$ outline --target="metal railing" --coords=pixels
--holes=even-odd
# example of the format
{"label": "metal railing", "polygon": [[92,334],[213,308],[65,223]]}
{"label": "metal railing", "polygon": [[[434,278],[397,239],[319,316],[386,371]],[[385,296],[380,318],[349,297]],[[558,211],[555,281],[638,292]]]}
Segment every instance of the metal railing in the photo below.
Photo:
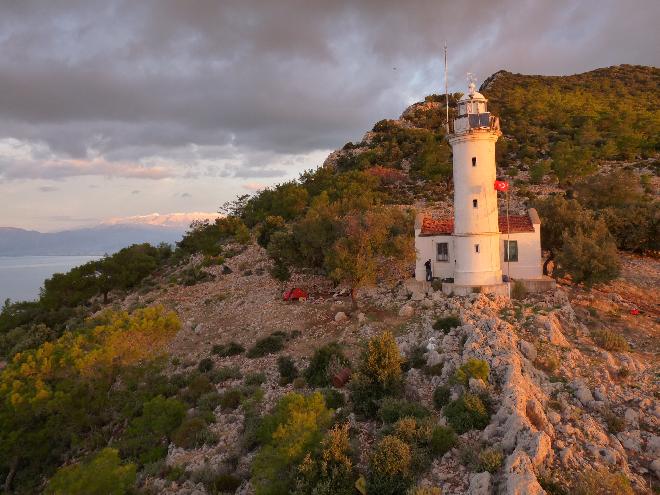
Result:
{"label": "metal railing", "polygon": [[456,132],[465,132],[470,130],[485,129],[496,131],[500,130],[499,118],[492,115],[488,112],[484,113],[476,114],[470,114],[453,119],[449,123],[449,133],[452,134]]}

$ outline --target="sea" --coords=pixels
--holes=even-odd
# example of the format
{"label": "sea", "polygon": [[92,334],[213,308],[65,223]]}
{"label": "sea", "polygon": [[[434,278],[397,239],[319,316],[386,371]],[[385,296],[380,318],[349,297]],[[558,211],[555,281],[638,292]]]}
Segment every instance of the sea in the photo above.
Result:
{"label": "sea", "polygon": [[8,297],[13,302],[34,300],[38,298],[45,279],[49,278],[56,273],[64,273],[74,267],[101,258],[97,256],[24,256],[12,257],[0,256],[0,307]]}

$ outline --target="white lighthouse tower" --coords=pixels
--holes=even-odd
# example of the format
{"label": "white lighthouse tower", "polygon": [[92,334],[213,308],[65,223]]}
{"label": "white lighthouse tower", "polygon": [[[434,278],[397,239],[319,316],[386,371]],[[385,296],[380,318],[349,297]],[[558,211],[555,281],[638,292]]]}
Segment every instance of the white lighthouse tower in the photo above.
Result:
{"label": "white lighthouse tower", "polygon": [[502,274],[500,250],[500,231],[498,223],[497,191],[493,188],[496,177],[495,144],[501,134],[499,120],[488,112],[486,98],[480,93],[476,91],[474,82],[470,82],[467,95],[458,102],[458,114],[448,135],[448,139],[453,151],[454,213],[453,243],[454,247],[454,284],[458,286],[478,287],[502,284]]}

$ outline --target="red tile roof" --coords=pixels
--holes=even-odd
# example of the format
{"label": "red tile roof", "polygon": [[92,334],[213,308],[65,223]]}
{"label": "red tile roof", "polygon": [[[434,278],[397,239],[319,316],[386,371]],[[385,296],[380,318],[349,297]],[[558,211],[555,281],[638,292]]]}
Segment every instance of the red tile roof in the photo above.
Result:
{"label": "red tile roof", "polygon": [[[453,218],[435,219],[428,217],[423,217],[420,236],[447,235],[453,234],[454,223]],[[499,231],[502,233],[513,233],[534,232],[534,228],[531,220],[528,215],[509,215],[509,229],[507,232],[507,220],[506,216],[499,216]]]}

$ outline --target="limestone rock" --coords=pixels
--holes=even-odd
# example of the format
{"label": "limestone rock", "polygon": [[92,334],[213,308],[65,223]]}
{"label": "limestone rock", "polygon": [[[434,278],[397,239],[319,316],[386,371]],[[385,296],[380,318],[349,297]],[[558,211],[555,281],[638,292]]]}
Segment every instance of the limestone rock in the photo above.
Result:
{"label": "limestone rock", "polygon": [[490,495],[491,491],[491,477],[490,473],[488,471],[470,475],[470,483],[468,493],[468,495]]}
{"label": "limestone rock", "polygon": [[345,312],[344,312],[341,311],[336,313],[334,318],[335,322],[340,323],[346,321],[348,318]]}
{"label": "limestone rock", "polygon": [[639,412],[631,408],[627,408],[624,416],[627,424],[628,424],[634,428],[637,428],[639,424]]}
{"label": "limestone rock", "polygon": [[414,309],[415,308],[410,305],[405,305],[400,308],[398,315],[402,317],[411,317],[413,316],[415,311]]}
{"label": "limestone rock", "polygon": [[426,360],[427,366],[431,367],[441,363],[442,360],[440,355],[437,351],[433,350],[431,350],[427,353]]}
{"label": "limestone rock", "polygon": [[507,457],[505,468],[505,493],[508,495],[541,495],[546,493],[538,482],[534,473],[532,464],[527,454],[519,450],[517,450]]}
{"label": "limestone rock", "polygon": [[650,467],[651,471],[653,471],[656,477],[660,478],[660,457],[659,459],[655,459],[652,463],[651,461]]}
{"label": "limestone rock", "polygon": [[525,357],[531,361],[535,360],[537,356],[537,351],[535,346],[531,343],[524,340],[521,340],[519,344],[520,345],[520,349],[522,353]]}

